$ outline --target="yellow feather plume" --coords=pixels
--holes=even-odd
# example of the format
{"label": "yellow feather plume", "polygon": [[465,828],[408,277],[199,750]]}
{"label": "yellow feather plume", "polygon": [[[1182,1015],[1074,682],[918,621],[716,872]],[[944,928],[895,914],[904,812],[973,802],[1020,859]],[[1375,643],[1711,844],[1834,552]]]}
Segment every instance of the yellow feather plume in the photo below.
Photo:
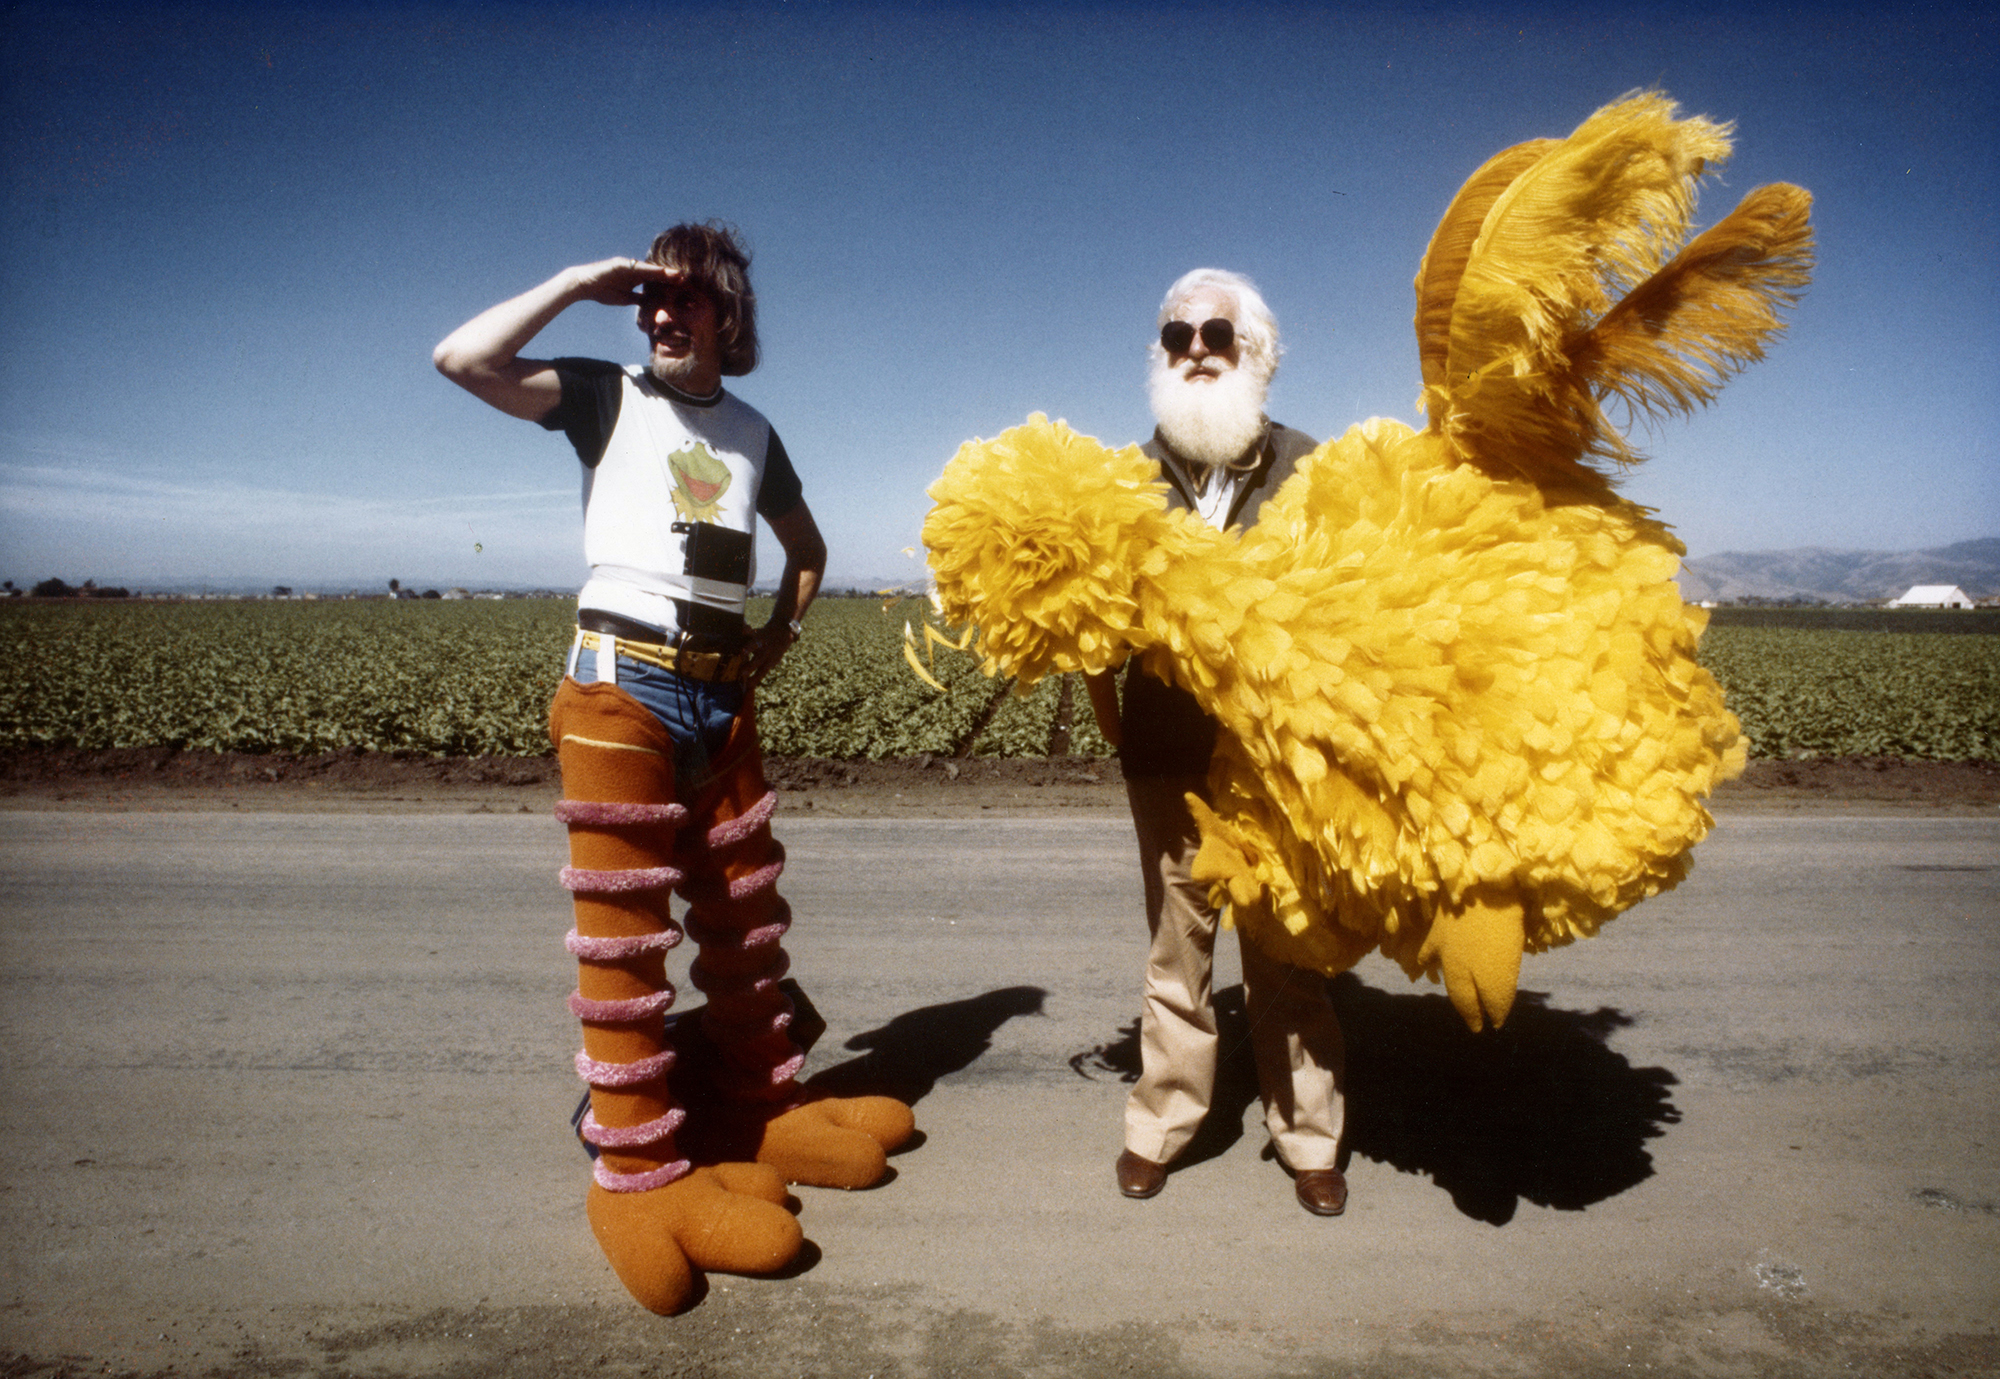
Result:
{"label": "yellow feather plume", "polygon": [[1624,291],[1657,271],[1684,235],[1694,206],[1696,181],[1708,165],[1729,155],[1728,128],[1699,118],[1678,121],[1668,98],[1652,92],[1631,95],[1595,113],[1566,139],[1553,143],[1493,201],[1471,250],[1455,297],[1443,382],[1425,392],[1429,415],[1465,458],[1495,473],[1517,475],[1548,486],[1601,489],[1601,478],[1583,464],[1591,455],[1627,453],[1605,443],[1584,381],[1570,356],[1578,340]]}
{"label": "yellow feather plume", "polygon": [[1474,174],[1455,196],[1424,254],[1415,283],[1418,305],[1414,323],[1419,344],[1421,373],[1426,388],[1444,385],[1450,341],[1450,323],[1457,290],[1474,245],[1494,202],[1524,170],[1535,163],[1557,140],[1542,139],[1523,143],[1498,153]]}
{"label": "yellow feather plume", "polygon": [[[1597,380],[1633,414],[1689,413],[1712,399],[1729,376],[1762,357],[1766,343],[1783,328],[1777,308],[1794,303],[1812,272],[1811,196],[1801,188],[1781,184],[1754,189],[1729,216],[1690,242],[1670,263],[1636,287],[1597,323],[1574,353],[1573,367],[1580,376]],[[1631,459],[1615,426],[1600,415],[1592,420],[1597,433],[1613,443],[1618,458]]]}

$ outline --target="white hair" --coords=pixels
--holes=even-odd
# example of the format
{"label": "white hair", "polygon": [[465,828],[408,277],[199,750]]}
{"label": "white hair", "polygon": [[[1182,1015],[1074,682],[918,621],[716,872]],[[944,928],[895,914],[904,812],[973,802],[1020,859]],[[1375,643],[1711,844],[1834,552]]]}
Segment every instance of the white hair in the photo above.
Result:
{"label": "white hair", "polygon": [[[1277,321],[1252,280],[1242,274],[1214,268],[1197,268],[1179,277],[1168,290],[1159,310],[1156,327],[1163,327],[1186,300],[1204,287],[1214,289],[1228,296],[1236,307],[1234,321],[1240,342],[1239,359],[1267,385],[1275,375],[1282,352]],[[1155,339],[1149,351],[1164,361],[1166,351]]]}

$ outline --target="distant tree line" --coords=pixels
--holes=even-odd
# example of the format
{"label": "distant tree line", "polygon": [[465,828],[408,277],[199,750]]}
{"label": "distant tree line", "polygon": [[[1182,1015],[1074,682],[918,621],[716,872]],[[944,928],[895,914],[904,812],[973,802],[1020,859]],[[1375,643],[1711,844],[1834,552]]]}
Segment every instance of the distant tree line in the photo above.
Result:
{"label": "distant tree line", "polygon": [[[59,578],[49,578],[24,591],[11,580],[0,582],[0,598],[20,597],[25,593],[36,598],[132,598],[136,592],[121,586],[99,586],[89,578],[76,587]],[[818,597],[830,599],[870,599],[884,597],[921,597],[920,589],[881,589],[839,587],[820,589]],[[444,597],[438,589],[416,590],[393,578],[387,581],[389,598],[401,600],[435,600]],[[271,588],[269,597],[290,599],[294,592],[292,586],[276,585]]]}
{"label": "distant tree line", "polygon": [[[133,596],[132,591],[122,586],[98,586],[94,580],[85,580],[81,586],[72,587],[60,578],[49,578],[33,586],[29,593],[35,598],[129,598]],[[6,581],[2,587],[11,596],[16,592],[11,581]]]}

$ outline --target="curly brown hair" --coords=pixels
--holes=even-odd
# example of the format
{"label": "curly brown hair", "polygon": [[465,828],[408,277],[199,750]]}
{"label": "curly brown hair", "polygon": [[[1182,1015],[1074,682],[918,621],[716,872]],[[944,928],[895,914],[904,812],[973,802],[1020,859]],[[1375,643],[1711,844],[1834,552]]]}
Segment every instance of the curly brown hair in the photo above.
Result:
{"label": "curly brown hair", "polygon": [[723,376],[742,376],[754,370],[760,360],[755,317],[756,302],[749,278],[750,255],[736,228],[719,221],[678,224],[656,236],[647,261],[682,272],[689,283],[707,294],[715,306]]}

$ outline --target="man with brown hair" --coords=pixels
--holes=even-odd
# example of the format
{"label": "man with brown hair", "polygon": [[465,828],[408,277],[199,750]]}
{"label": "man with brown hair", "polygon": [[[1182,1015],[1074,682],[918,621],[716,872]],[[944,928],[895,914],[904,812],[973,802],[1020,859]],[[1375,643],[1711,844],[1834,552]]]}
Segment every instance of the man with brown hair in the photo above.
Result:
{"label": "man with brown hair", "polygon": [[[597,1238],[628,1290],[653,1311],[678,1311],[694,1293],[693,1268],[767,1274],[791,1261],[804,1239],[786,1204],[785,1182],[853,1188],[875,1183],[914,1128],[909,1108],[886,1097],[826,1098],[795,1080],[804,1056],[788,1033],[794,1007],[782,987],[789,909],[775,889],[784,856],[768,826],[776,798],[765,781],[754,719],[754,687],[796,641],[823,574],[827,553],[784,445],[762,415],[722,388],[722,377],[749,373],[759,359],[748,256],[733,232],[716,224],[681,224],[658,236],[646,261],[618,257],[571,268],[454,330],[433,352],[439,371],[498,410],[566,433],[584,467],[584,546],[591,573],[579,597],[577,632],[550,716],[566,794],[557,811],[570,830],[575,927],[565,945],[579,961],[579,986],[569,1003],[585,1030],[576,1067],[592,1090],[581,1133],[600,1150],[587,1208]],[[650,354],[643,369],[584,359],[524,359],[519,352],[562,311],[584,301],[634,308]],[[698,1052],[668,1033],[665,955],[686,933],[700,948],[688,978],[706,994]],[[776,536],[787,558],[771,618],[754,632],[744,622],[760,516]],[[671,891],[687,901],[683,928],[668,912]]]}

